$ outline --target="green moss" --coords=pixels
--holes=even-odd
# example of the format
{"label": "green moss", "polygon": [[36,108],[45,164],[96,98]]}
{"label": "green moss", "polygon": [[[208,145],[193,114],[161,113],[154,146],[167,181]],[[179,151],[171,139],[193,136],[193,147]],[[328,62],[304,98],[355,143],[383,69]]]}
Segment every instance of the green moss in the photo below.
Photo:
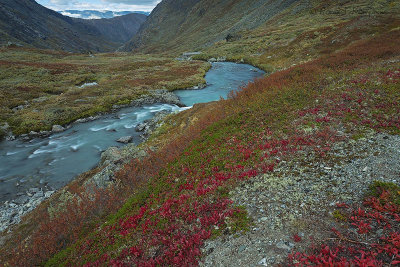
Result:
{"label": "green moss", "polygon": [[361,139],[365,139],[365,134],[361,133],[356,133],[358,134],[353,134],[352,137],[353,140],[357,141]]}
{"label": "green moss", "polygon": [[229,220],[228,226],[231,230],[231,232],[237,234],[249,231],[252,224],[251,218],[248,215],[248,213],[244,206],[238,206],[232,216],[230,222]]}
{"label": "green moss", "polygon": [[347,219],[346,215],[344,214],[339,210],[334,210],[332,214],[334,218],[338,221],[346,221]]}
{"label": "green moss", "polygon": [[383,191],[385,191],[389,193],[389,200],[397,205],[400,205],[400,186],[397,184],[390,182],[374,181],[369,187],[369,189],[367,193],[367,196],[372,196],[378,198],[380,197]]}

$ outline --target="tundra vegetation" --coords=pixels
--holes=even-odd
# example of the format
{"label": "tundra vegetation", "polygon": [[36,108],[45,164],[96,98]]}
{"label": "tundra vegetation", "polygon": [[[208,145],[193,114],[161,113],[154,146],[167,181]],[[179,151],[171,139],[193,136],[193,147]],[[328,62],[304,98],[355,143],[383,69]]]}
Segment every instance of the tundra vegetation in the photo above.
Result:
{"label": "tundra vegetation", "polygon": [[[99,54],[94,56],[51,51],[20,48],[0,48],[0,124],[7,122],[14,134],[18,135],[35,131],[51,130],[52,125],[65,125],[78,119],[110,111],[114,105],[128,104],[132,101],[156,89],[165,89],[169,90],[182,89],[204,83],[204,75],[209,68],[209,64],[197,61],[187,62],[177,61],[170,57],[163,57],[126,54]],[[97,83],[97,85],[81,87],[86,83]]]}
{"label": "tundra vegetation", "polygon": [[[95,169],[81,176],[63,190],[70,192],[71,198],[60,210],[54,209],[49,214],[50,201],[45,202],[14,229],[13,235],[5,235],[6,242],[1,250],[1,258],[7,265],[86,266],[188,266],[197,265],[202,256],[201,248],[206,240],[224,234],[240,234],[253,224],[244,207],[234,205],[228,193],[242,182],[264,173],[274,173],[275,165],[284,160],[301,160],[303,152],[314,153],[321,162],[326,161],[332,147],[336,142],[357,139],[370,130],[396,135],[400,134],[400,18],[390,15],[398,3],[394,3],[386,15],[340,17],[325,12],[312,18],[283,16],[275,19],[292,19],[291,25],[270,24],[248,33],[246,38],[233,38],[206,49],[206,58],[225,54],[229,59],[243,60],[275,72],[268,76],[255,81],[227,99],[214,103],[200,105],[167,119],[163,127],[158,130],[142,148],[152,145],[158,149],[149,150],[146,158],[133,160],[117,173],[113,185],[103,190],[89,190],[82,186],[85,178],[100,170]],[[399,224],[400,220],[399,185],[377,182],[366,188],[365,202],[352,206],[338,202],[333,218],[343,226],[339,229],[332,229],[333,238],[326,242],[322,240],[306,251],[294,252],[288,257],[287,264],[300,266],[311,265],[379,266],[400,264]],[[258,50],[257,46],[265,43],[272,35],[278,38],[275,44]],[[348,236],[354,230],[360,234],[357,238]],[[302,238],[296,235],[292,238],[298,243]],[[327,1],[329,9],[333,1]],[[274,32],[269,27],[277,27]]]}

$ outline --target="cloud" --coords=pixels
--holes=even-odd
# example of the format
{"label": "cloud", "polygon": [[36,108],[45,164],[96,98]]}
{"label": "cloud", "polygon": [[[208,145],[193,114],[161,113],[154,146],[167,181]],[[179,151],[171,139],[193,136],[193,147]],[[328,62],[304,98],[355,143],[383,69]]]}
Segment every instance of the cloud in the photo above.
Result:
{"label": "cloud", "polygon": [[48,8],[58,11],[67,10],[95,10],[102,11],[106,10],[117,11],[144,11],[149,12],[153,10],[154,8],[161,0],[35,0],[40,4],[44,5]]}
{"label": "cloud", "polygon": [[[130,5],[155,5],[161,1],[155,0],[102,0],[102,2],[115,3]],[[62,1],[64,0],[60,0]]]}
{"label": "cloud", "polygon": [[50,0],[51,3],[57,5],[66,5],[71,3],[71,1],[67,0]]}

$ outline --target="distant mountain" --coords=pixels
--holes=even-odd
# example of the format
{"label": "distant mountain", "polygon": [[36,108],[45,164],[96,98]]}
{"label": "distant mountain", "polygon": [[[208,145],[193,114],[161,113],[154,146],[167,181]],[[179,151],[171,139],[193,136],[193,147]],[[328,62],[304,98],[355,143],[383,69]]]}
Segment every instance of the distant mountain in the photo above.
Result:
{"label": "distant mountain", "polygon": [[62,14],[62,15],[76,18],[87,19],[93,19],[110,18],[114,18],[114,17],[126,15],[134,13],[137,14],[142,14],[147,16],[151,13],[150,12],[138,11],[112,11],[104,10],[106,11],[86,10],[66,10],[58,12]]}
{"label": "distant mountain", "polygon": [[236,33],[242,30],[253,29],[267,22],[299,0],[222,0],[218,1],[212,0],[162,0],[152,12],[137,34],[130,42],[125,45],[123,49],[127,51],[138,49],[149,51],[161,51],[167,49],[177,49],[181,48],[196,49],[209,45],[219,40],[223,40],[229,35],[233,36]]}
{"label": "distant mountain", "polygon": [[140,14],[132,14],[107,20],[103,19],[93,21],[80,19],[71,18],[37,4],[34,0],[0,0],[0,46],[6,45],[10,42],[40,48],[62,50],[74,52],[98,52],[113,51],[134,35],[139,27],[145,20],[147,16]]}
{"label": "distant mountain", "polygon": [[87,20],[78,19],[83,23],[89,26],[94,27],[104,36],[108,39],[118,43],[122,45],[131,39],[138,31],[140,27],[144,22],[147,18],[147,16],[143,14],[132,13],[125,15],[119,16],[109,19],[85,19]]}

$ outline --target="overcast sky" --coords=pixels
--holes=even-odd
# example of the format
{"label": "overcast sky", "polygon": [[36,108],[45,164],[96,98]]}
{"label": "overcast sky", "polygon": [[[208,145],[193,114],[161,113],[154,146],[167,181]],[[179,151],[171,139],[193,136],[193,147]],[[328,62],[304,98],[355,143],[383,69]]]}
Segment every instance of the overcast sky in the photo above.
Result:
{"label": "overcast sky", "polygon": [[123,11],[150,11],[162,0],[36,0],[36,2],[48,8],[58,11],[70,9],[71,10],[100,10]]}

